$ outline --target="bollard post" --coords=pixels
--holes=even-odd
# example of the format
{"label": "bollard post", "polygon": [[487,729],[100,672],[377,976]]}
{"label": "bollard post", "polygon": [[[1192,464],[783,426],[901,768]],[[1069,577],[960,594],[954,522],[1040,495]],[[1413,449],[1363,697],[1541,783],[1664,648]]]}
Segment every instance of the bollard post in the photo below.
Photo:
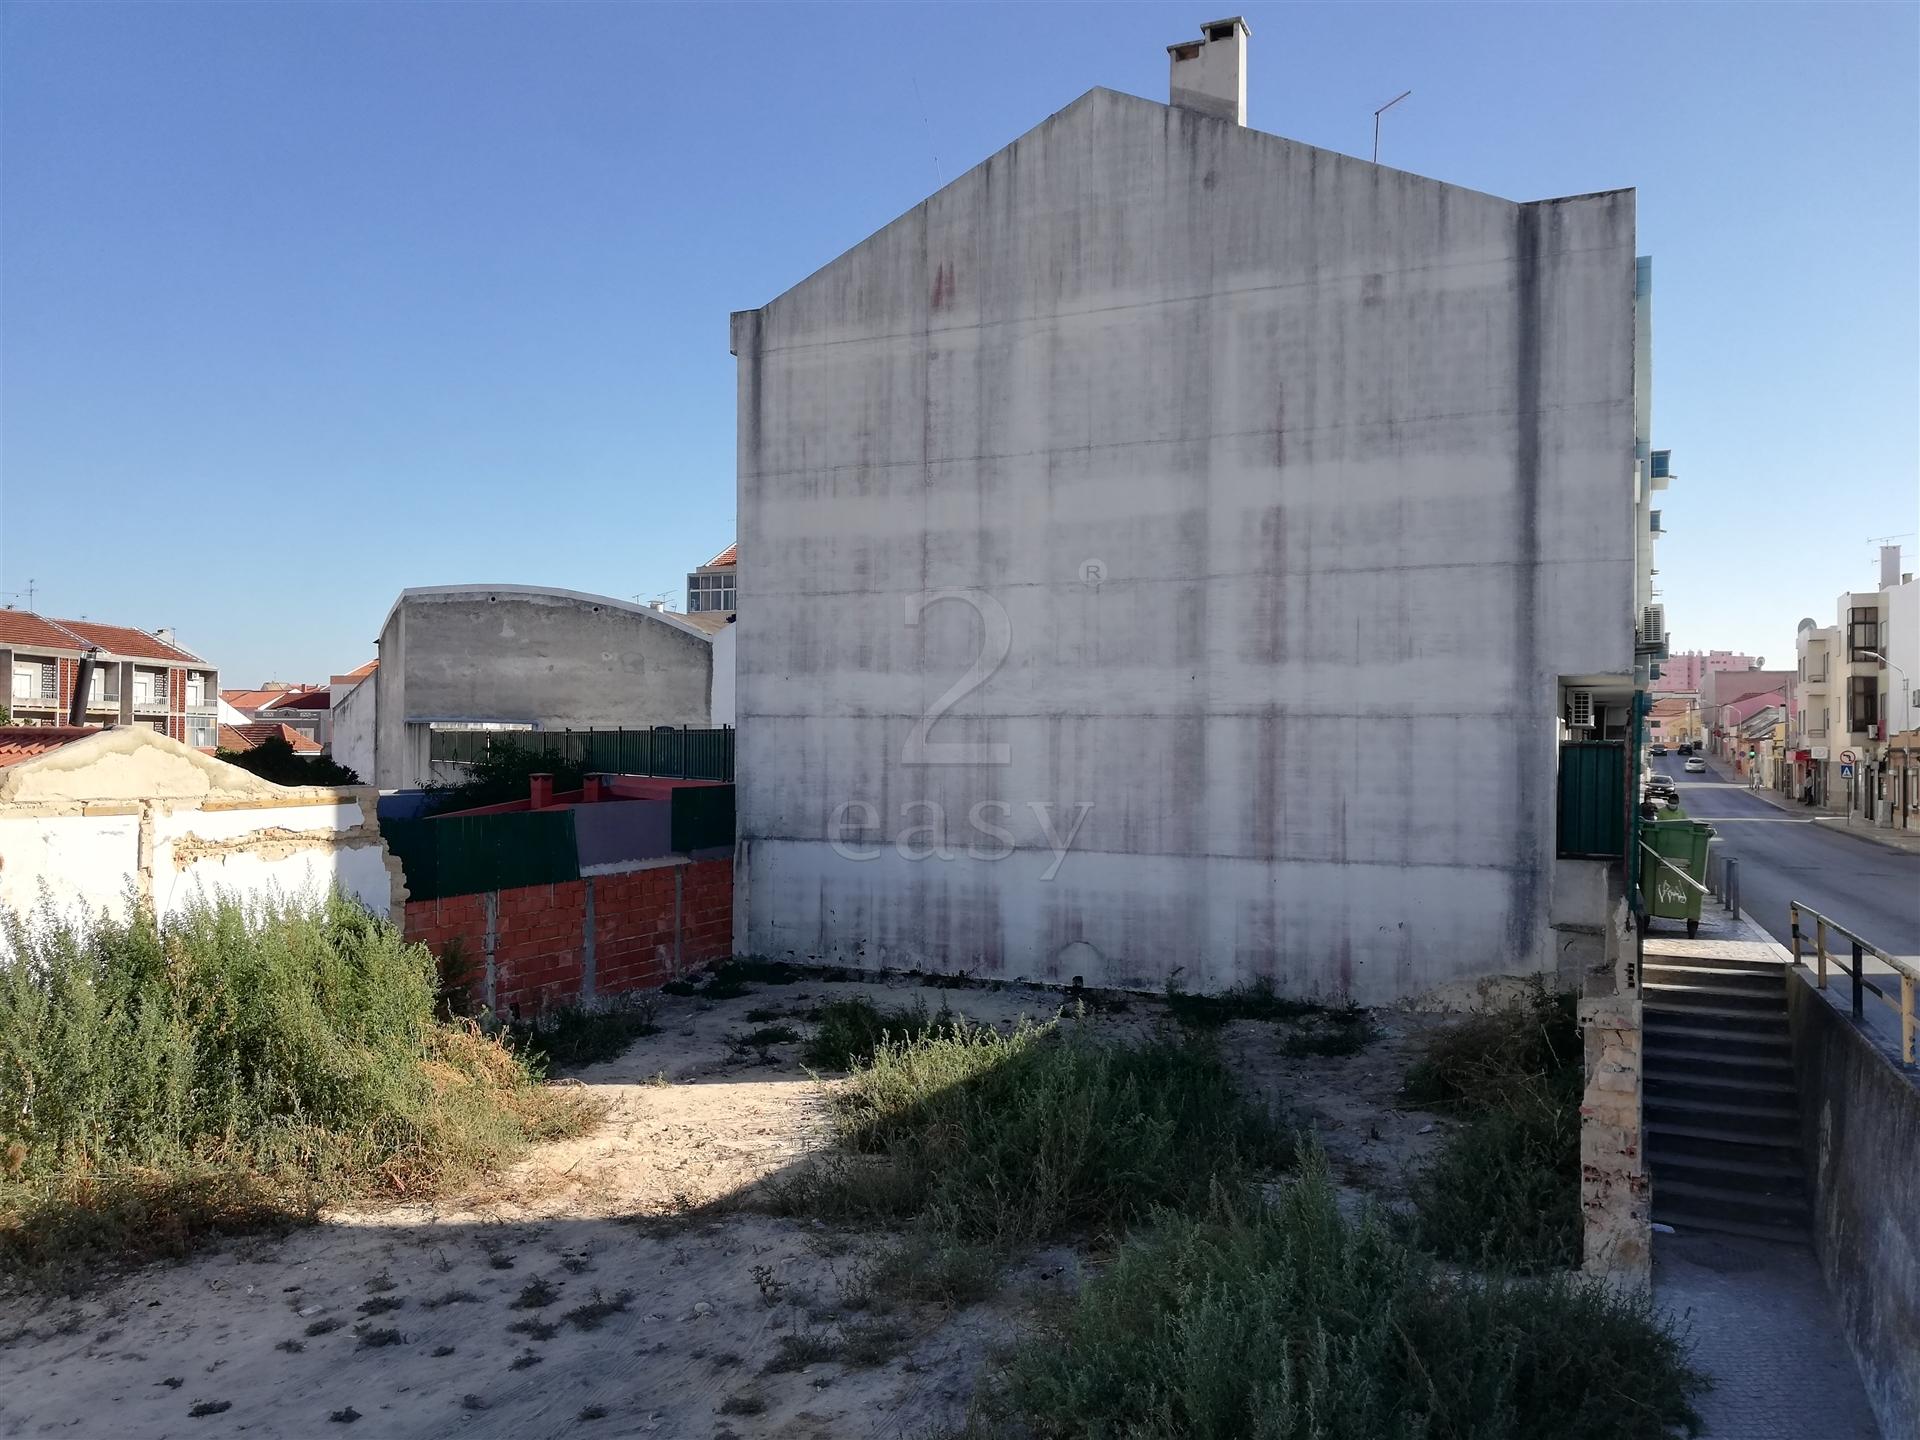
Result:
{"label": "bollard post", "polygon": [[1726,892],[1725,907],[1737,918],[1740,913],[1738,860],[1730,856],[1725,859],[1725,884]]}
{"label": "bollard post", "polygon": [[1816,920],[1817,982],[1817,988],[1824,990],[1828,987],[1828,959],[1826,941],[1826,923],[1823,917]]}
{"label": "bollard post", "polygon": [[1852,1016],[1857,1023],[1864,1021],[1864,988],[1862,983],[1863,965],[1863,953],[1861,941],[1854,939],[1852,945]]}
{"label": "bollard post", "polygon": [[1793,962],[1797,967],[1801,962],[1801,940],[1799,907],[1797,902],[1790,902],[1790,922]]}
{"label": "bollard post", "polygon": [[1901,974],[1901,1022],[1903,1063],[1910,1069],[1916,1066],[1916,982],[1912,976]]}

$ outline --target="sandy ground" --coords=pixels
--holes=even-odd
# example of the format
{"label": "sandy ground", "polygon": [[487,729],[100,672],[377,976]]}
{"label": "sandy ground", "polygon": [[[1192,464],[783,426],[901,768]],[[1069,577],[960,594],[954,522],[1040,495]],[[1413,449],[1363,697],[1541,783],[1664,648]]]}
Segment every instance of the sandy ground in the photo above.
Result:
{"label": "sandy ground", "polygon": [[[318,1226],[226,1243],[183,1264],[143,1268],[80,1300],[0,1300],[0,1435],[107,1437],[508,1436],[649,1436],[728,1440],[925,1436],[962,1419],[980,1370],[1012,1335],[1037,1288],[1075,1284],[1079,1256],[1038,1255],[1007,1276],[997,1299],[957,1311],[930,1306],[901,1316],[909,1333],[898,1355],[868,1368],[831,1361],[765,1374],[782,1336],[837,1333],[842,1279],[888,1237],[765,1215],[733,1202],[822,1142],[827,1086],[806,1075],[789,1043],[759,1054],[729,1044],[750,1010],[777,1009],[804,1033],[803,1012],[828,999],[863,993],[886,1005],[919,998],[995,1024],[1056,1013],[1059,993],[1019,988],[936,991],[900,982],[769,986],[725,1003],[662,996],[659,1032],[577,1078],[607,1105],[605,1120],[584,1138],[549,1146],[456,1202],[331,1214]],[[1294,1059],[1280,1053],[1286,1026],[1236,1021],[1222,1037],[1249,1092],[1270,1097],[1316,1130],[1347,1193],[1392,1200],[1440,1140],[1446,1122],[1393,1105],[1420,1017],[1382,1015],[1383,1036],[1355,1057]],[[1134,998],[1123,1011],[1079,1022],[1129,1032],[1161,1022],[1159,1002]]]}

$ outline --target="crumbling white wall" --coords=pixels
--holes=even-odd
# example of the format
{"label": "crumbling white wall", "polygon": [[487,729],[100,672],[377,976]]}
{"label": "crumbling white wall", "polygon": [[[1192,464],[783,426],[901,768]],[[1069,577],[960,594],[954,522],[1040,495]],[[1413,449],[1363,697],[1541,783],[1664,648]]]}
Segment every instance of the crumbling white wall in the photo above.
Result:
{"label": "crumbling white wall", "polygon": [[317,899],[337,887],[381,917],[399,919],[405,898],[404,881],[379,832],[375,793],[370,788],[280,787],[146,730],[109,731],[0,772],[0,907],[25,915],[49,905],[64,915],[107,913],[122,917],[133,900],[149,902],[163,918],[197,900],[262,898]]}
{"label": "crumbling white wall", "polygon": [[765,307],[733,319],[739,370],[739,948],[756,953],[1104,984],[1214,988],[1269,975],[1288,993],[1381,1002],[1487,973],[1549,968],[1558,679],[1632,673],[1634,196],[1626,191],[1520,205],[1109,91],[1094,91]]}

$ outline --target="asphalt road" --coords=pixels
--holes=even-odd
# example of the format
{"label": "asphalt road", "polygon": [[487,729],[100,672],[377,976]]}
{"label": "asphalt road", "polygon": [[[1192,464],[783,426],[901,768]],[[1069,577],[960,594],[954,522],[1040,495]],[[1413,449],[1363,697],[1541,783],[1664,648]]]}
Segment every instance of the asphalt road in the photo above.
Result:
{"label": "asphalt road", "polygon": [[1809,905],[1896,955],[1920,958],[1920,855],[1901,853],[1788,812],[1714,772],[1686,774],[1684,757],[1671,754],[1651,758],[1650,770],[1670,776],[1679,787],[1682,807],[1689,816],[1714,823],[1719,836],[1714,850],[1739,860],[1741,908],[1782,943],[1790,941],[1789,901]]}

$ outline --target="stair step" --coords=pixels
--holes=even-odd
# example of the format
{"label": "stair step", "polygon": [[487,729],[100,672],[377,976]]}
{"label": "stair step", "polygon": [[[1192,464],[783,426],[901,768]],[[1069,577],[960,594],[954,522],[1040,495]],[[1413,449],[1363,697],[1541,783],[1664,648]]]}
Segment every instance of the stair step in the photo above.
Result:
{"label": "stair step", "polygon": [[1759,1190],[1670,1178],[1663,1181],[1656,1174],[1653,1193],[1655,1206],[1666,1205],[1770,1223],[1776,1221],[1805,1225],[1808,1207],[1803,1196],[1786,1196]]}
{"label": "stair step", "polygon": [[1676,966],[1648,961],[1642,967],[1643,982],[1649,986],[1689,986],[1755,995],[1784,995],[1784,974],[1776,967],[1772,973],[1701,967]]}
{"label": "stair step", "polygon": [[1759,1223],[1700,1213],[1687,1209],[1671,1209],[1655,1206],[1651,1217],[1655,1222],[1670,1226],[1679,1234],[1727,1234],[1805,1248],[1810,1242],[1806,1229],[1764,1223]]}
{"label": "stair step", "polygon": [[1769,1134],[1727,1128],[1715,1123],[1701,1123],[1697,1120],[1648,1116],[1644,1123],[1649,1161],[1656,1164],[1663,1158],[1702,1160],[1735,1160],[1778,1165],[1798,1165],[1802,1159],[1798,1135]]}
{"label": "stair step", "polygon": [[1759,1081],[1685,1073],[1675,1074],[1667,1070],[1649,1068],[1644,1074],[1643,1093],[1649,1104],[1655,1100],[1677,1102],[1701,1101],[1739,1106],[1775,1106],[1797,1112],[1797,1093],[1792,1085],[1776,1079]]}
{"label": "stair step", "polygon": [[1719,1100],[1696,1100],[1651,1094],[1644,1099],[1645,1117],[1674,1125],[1697,1125],[1704,1128],[1785,1141],[1799,1136],[1799,1112],[1788,1106],[1738,1106]]}
{"label": "stair step", "polygon": [[1644,1051],[1644,1073],[1647,1077],[1704,1080],[1728,1079],[1781,1084],[1791,1089],[1795,1083],[1791,1060],[1784,1054],[1740,1055],[1706,1047],[1656,1047],[1648,1043]]}
{"label": "stair step", "polygon": [[1671,1022],[1664,1015],[1649,1015],[1645,1018],[1644,1049],[1648,1058],[1685,1053],[1712,1053],[1727,1059],[1750,1058],[1759,1061],[1769,1061],[1776,1058],[1791,1065],[1791,1041],[1783,1026],[1772,1032],[1745,1030],[1720,1030],[1701,1025],[1688,1025]]}
{"label": "stair step", "polygon": [[1649,1028],[1659,1025],[1698,1025],[1705,1020],[1713,1022],[1710,1028],[1721,1032],[1738,1031],[1785,1035],[1787,1019],[1784,1008],[1766,1010],[1701,1003],[1658,996],[1649,991],[1642,1004]]}
{"label": "stair step", "polygon": [[1786,1011],[1784,986],[1771,986],[1761,990],[1746,989],[1733,984],[1654,981],[1649,979],[1643,987],[1645,1005],[1652,1006],[1658,1004],[1665,1009],[1705,1007],[1718,1010],[1777,1013],[1784,1021]]}
{"label": "stair step", "polygon": [[1649,1145],[1647,1156],[1650,1169],[1658,1176],[1674,1176],[1697,1183],[1722,1183],[1735,1179],[1773,1193],[1805,1194],[1806,1186],[1803,1168],[1797,1163],[1782,1160],[1730,1158],[1717,1155],[1706,1156]]}
{"label": "stair step", "polygon": [[1714,975],[1752,975],[1783,980],[1790,967],[1786,961],[1745,959],[1711,956],[1664,954],[1656,950],[1643,952],[1643,970],[1664,969]]}

